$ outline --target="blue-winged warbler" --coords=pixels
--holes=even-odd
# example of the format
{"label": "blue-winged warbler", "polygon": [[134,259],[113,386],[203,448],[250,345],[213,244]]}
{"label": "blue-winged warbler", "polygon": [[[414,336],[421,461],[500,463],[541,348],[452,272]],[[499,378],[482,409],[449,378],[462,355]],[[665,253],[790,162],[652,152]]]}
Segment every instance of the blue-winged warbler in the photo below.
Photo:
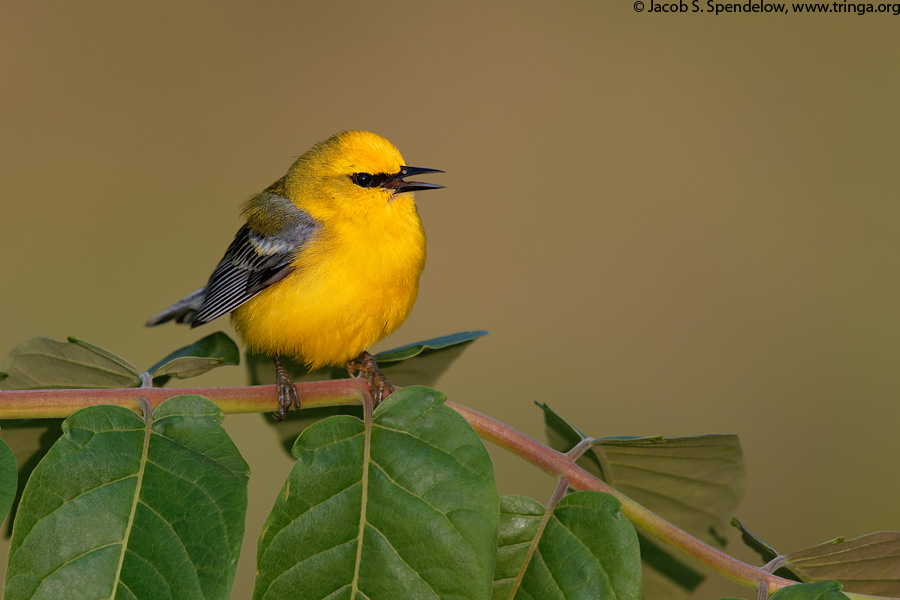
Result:
{"label": "blue-winged warbler", "polygon": [[283,354],[313,367],[346,365],[365,374],[378,398],[389,385],[365,349],[398,328],[413,308],[425,259],[425,233],[415,205],[414,191],[444,187],[404,179],[440,170],[406,166],[401,154],[388,140],[368,131],[344,131],[316,145],[293,164],[285,176],[245,203],[242,214],[246,220],[205,286],[182,299],[147,322],[148,327],[171,320],[197,327],[230,312],[235,328],[248,348],[274,357],[279,400],[278,418],[283,418],[291,405],[300,408],[296,389],[278,359]]}

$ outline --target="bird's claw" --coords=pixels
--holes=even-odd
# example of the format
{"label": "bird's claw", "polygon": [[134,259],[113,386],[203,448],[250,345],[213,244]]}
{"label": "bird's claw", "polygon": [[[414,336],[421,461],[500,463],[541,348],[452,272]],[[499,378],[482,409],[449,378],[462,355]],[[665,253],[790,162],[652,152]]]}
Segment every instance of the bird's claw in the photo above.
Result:
{"label": "bird's claw", "polygon": [[394,387],[379,369],[376,360],[370,353],[363,351],[357,358],[347,362],[347,369],[350,376],[354,376],[358,371],[361,376],[366,378],[372,393],[373,401],[373,408],[377,407],[383,400],[385,396],[395,391]]}
{"label": "bird's claw", "polygon": [[287,412],[293,405],[298,412],[300,409],[300,400],[297,390],[288,373],[281,364],[277,356],[274,359],[276,370],[276,385],[278,393],[279,408],[272,416],[276,421],[280,421],[286,418]]}

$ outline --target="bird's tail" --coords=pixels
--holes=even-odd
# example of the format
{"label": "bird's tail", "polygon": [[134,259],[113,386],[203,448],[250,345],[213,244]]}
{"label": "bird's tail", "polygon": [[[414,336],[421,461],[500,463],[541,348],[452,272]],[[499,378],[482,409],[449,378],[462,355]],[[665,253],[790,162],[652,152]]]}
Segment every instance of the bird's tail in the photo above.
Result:
{"label": "bird's tail", "polygon": [[180,300],[150,319],[145,324],[146,328],[173,320],[179,323],[190,323],[194,315],[201,305],[205,297],[206,287],[204,286]]}

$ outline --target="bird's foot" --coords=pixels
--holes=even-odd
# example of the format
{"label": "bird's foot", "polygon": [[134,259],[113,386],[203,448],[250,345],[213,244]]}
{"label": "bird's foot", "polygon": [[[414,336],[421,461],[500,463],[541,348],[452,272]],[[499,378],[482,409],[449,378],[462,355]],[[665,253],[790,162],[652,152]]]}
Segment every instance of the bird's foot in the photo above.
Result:
{"label": "bird's foot", "polygon": [[365,350],[356,358],[348,361],[347,366],[348,373],[353,377],[358,371],[360,375],[365,377],[371,390],[373,399],[373,408],[377,407],[382,401],[386,395],[393,392],[395,388],[381,372],[374,357]]}
{"label": "bird's foot", "polygon": [[300,399],[296,387],[292,381],[287,371],[281,364],[278,356],[274,356],[274,361],[276,372],[276,384],[278,395],[279,406],[277,411],[273,415],[274,419],[279,422],[285,418],[292,405],[293,405],[298,412],[300,409]]}

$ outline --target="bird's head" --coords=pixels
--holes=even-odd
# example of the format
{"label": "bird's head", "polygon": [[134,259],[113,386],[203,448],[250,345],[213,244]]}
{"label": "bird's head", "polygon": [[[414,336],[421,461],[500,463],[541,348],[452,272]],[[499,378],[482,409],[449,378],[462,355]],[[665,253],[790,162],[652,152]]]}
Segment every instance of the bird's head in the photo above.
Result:
{"label": "bird's head", "polygon": [[382,209],[396,203],[414,208],[414,200],[410,192],[445,187],[440,185],[407,180],[419,174],[443,172],[436,169],[407,166],[398,150],[387,140],[369,131],[351,130],[337,134],[318,144],[298,159],[287,174],[285,183],[288,196],[299,208],[315,213],[338,211],[343,214],[353,214],[364,216],[374,209]]}

